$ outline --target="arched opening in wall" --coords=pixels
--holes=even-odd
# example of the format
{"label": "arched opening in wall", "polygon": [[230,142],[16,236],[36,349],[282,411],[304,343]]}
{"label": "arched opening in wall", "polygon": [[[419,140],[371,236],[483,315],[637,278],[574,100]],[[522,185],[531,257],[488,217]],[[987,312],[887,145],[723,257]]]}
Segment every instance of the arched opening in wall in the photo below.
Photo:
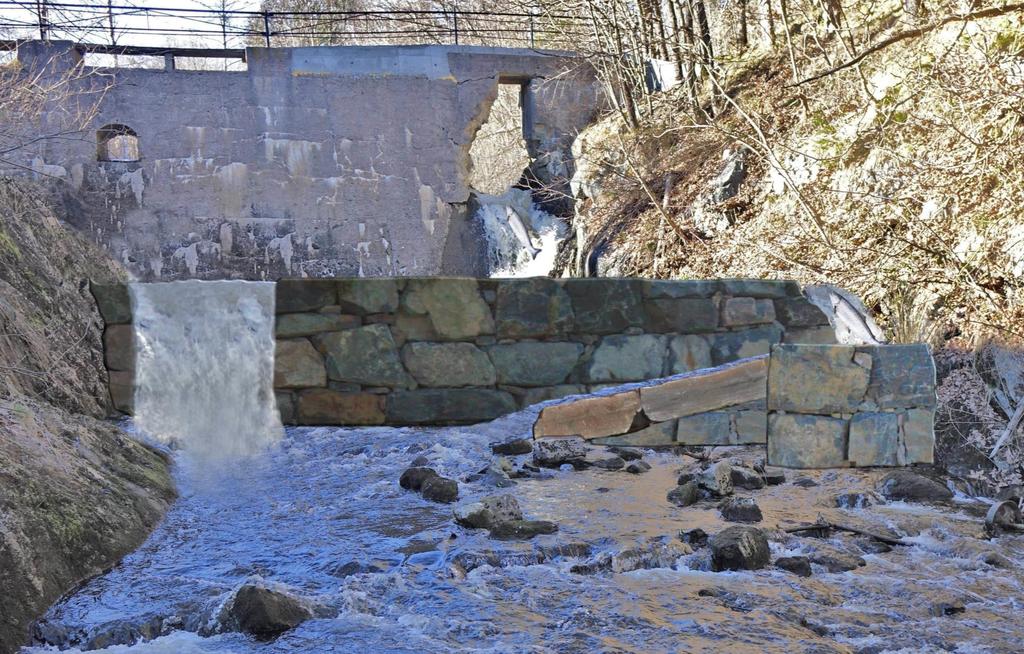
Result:
{"label": "arched opening in wall", "polygon": [[140,161],[139,138],[135,131],[126,125],[116,124],[111,124],[100,128],[97,132],[97,160],[103,162],[135,162]]}
{"label": "arched opening in wall", "polygon": [[524,86],[523,82],[501,82],[498,86],[498,94],[491,106],[488,117],[478,130],[469,150],[470,158],[469,185],[474,190],[493,195],[500,195],[519,182],[530,160],[524,136],[523,106]]}

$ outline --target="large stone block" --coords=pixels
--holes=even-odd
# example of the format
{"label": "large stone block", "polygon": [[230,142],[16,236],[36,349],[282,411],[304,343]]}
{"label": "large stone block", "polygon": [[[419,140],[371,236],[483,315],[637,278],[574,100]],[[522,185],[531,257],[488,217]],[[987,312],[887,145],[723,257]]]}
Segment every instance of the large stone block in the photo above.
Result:
{"label": "large stone block", "polygon": [[400,360],[398,350],[387,325],[375,324],[345,331],[327,333],[315,337],[319,349],[326,354],[327,372],[330,380],[357,383],[370,386],[384,386],[396,388],[409,386],[411,381]]}
{"label": "large stone block", "polygon": [[718,411],[687,416],[679,419],[677,424],[676,441],[681,444],[694,445],[726,445],[735,444],[731,413]]}
{"label": "large stone block", "polygon": [[650,299],[711,298],[719,289],[718,280],[652,280],[646,279],[642,281],[643,296]]}
{"label": "large stone block", "polygon": [[772,345],[782,342],[783,328],[775,323],[758,327],[711,335],[708,336],[711,346],[712,364],[719,365],[745,358],[768,354]]}
{"label": "large stone block", "polygon": [[360,319],[354,316],[341,314],[309,313],[286,313],[277,315],[274,326],[276,338],[292,338],[308,336],[331,331],[339,331],[360,326]]}
{"label": "large stone block", "polygon": [[920,463],[930,464],[934,462],[935,432],[934,434],[935,409],[931,408],[924,409],[913,409],[906,411],[902,416],[901,425],[902,459],[899,463],[905,465]]}
{"label": "large stone block", "polygon": [[604,337],[595,349],[587,366],[585,376],[587,382],[599,382],[639,381],[661,377],[665,362],[666,344],[666,337],[646,334],[643,335],[617,335]]}
{"label": "large stone block", "polygon": [[101,284],[91,283],[90,289],[97,304],[98,310],[106,325],[132,323],[132,309],[128,285],[124,283]]}
{"label": "large stone block", "polygon": [[135,371],[135,357],[134,332],[132,324],[111,324],[106,327],[103,334],[104,353],[106,366],[109,370],[124,371]]}
{"label": "large stone block", "polygon": [[404,312],[414,315],[426,315],[435,333],[441,340],[461,340],[494,333],[494,321],[489,307],[482,297],[476,280],[465,278],[427,278],[409,280],[402,295],[401,308]]}
{"label": "large stone block", "polygon": [[534,425],[533,432],[535,438],[554,436],[570,436],[577,435],[587,439],[624,434],[630,431],[636,419],[640,406],[639,393],[635,390],[610,395],[589,397],[546,407],[541,411]]}
{"label": "large stone block", "polygon": [[729,296],[739,297],[770,298],[781,298],[789,296],[797,296],[801,295],[800,286],[795,281],[787,280],[730,279],[721,279],[719,283],[723,293]]}
{"label": "large stone block", "polygon": [[646,330],[652,332],[671,332],[685,334],[694,334],[712,332],[718,327],[718,308],[714,299],[692,298],[673,299],[648,299],[643,302],[646,315]]}
{"label": "large stone block", "polygon": [[788,328],[793,327],[808,327],[829,326],[829,321],[827,317],[819,308],[803,296],[774,299],[775,314],[779,322]]}
{"label": "large stone block", "polygon": [[936,375],[934,363],[927,344],[905,345],[859,346],[857,351],[871,356],[873,364],[867,393],[869,408],[891,409],[931,407],[936,406]]}
{"label": "large stone block", "polygon": [[385,420],[384,403],[384,396],[368,393],[347,393],[326,389],[314,389],[301,392],[298,397],[297,417],[299,424],[308,425],[376,425],[383,424]]}
{"label": "large stone block", "polygon": [[674,445],[676,436],[676,420],[670,420],[665,422],[655,423],[637,431],[617,436],[612,436],[593,439],[592,443],[602,445],[649,447]]}
{"label": "large stone block", "polygon": [[747,297],[735,297],[724,300],[722,308],[722,325],[728,327],[734,327],[772,323],[775,318],[775,311],[772,300]]}
{"label": "large stone block", "polygon": [[402,350],[402,359],[408,371],[421,386],[433,387],[492,386],[496,380],[495,369],[487,355],[472,343],[435,343],[413,342],[405,345]]}
{"label": "large stone block", "polygon": [[391,313],[397,310],[399,302],[399,280],[392,278],[358,278],[354,279],[339,280],[336,285],[338,297],[338,302],[343,311],[359,315]]}
{"label": "large stone block", "polygon": [[114,408],[118,411],[129,415],[133,413],[134,403],[134,373],[129,371],[109,371],[108,375],[110,396]]}
{"label": "large stone block", "polygon": [[274,378],[274,388],[298,388],[323,387],[327,385],[327,375],[323,357],[306,338],[297,339],[280,339],[275,341]]}
{"label": "large stone block", "polygon": [[586,388],[582,385],[564,384],[560,385],[526,389],[520,401],[522,407],[524,407],[550,400],[557,399],[572,395],[581,395],[587,392]]}
{"label": "large stone block", "polygon": [[327,306],[335,305],[337,301],[337,295],[334,281],[330,280],[308,279],[283,279],[276,282],[275,287],[275,313],[287,313],[316,311]]}
{"label": "large stone block", "polygon": [[288,425],[297,424],[296,403],[294,396],[291,392],[286,391],[282,392],[275,392],[275,398],[280,418],[283,424]]}
{"label": "large stone block", "polygon": [[685,335],[671,338],[669,345],[669,373],[673,375],[706,368],[712,367],[711,349],[707,339],[699,335]]}
{"label": "large stone block", "polygon": [[818,468],[841,467],[846,466],[846,420],[814,415],[772,413],[768,418],[767,451],[767,460],[769,465],[794,468]]}
{"label": "large stone block", "polygon": [[877,466],[894,466],[899,464],[901,457],[897,454],[900,447],[900,439],[898,415],[894,413],[863,412],[854,415],[850,421],[847,459],[853,464],[860,467]]}
{"label": "large stone block", "polygon": [[628,327],[638,327],[643,325],[645,317],[642,300],[642,288],[640,280],[600,278],[584,278],[580,279],[567,279],[562,282],[572,301],[575,317],[575,331],[579,333],[596,334],[613,334],[625,331]]}
{"label": "large stone block", "polygon": [[696,371],[677,379],[639,389],[641,404],[646,417],[654,421],[661,421],[720,409],[763,399],[766,391],[767,371],[767,357],[762,356],[716,368]]}
{"label": "large stone block", "polygon": [[783,341],[788,344],[834,345],[838,343],[834,329],[830,326],[821,326],[817,327],[793,328],[786,328]]}
{"label": "large stone block", "polygon": [[551,386],[561,384],[566,381],[582,354],[584,349],[582,344],[571,342],[525,342],[510,344],[501,344],[490,347],[488,353],[496,371],[498,383],[519,386]]}
{"label": "large stone block", "polygon": [[737,444],[764,444],[767,440],[767,412],[762,410],[733,411],[733,427]]}
{"label": "large stone block", "polygon": [[768,400],[768,409],[814,414],[853,413],[861,405],[868,387],[871,359],[857,354],[857,349],[851,346],[780,345],[772,349],[769,377]]}
{"label": "large stone block", "polygon": [[515,411],[517,407],[514,397],[507,392],[488,389],[421,389],[410,391],[395,391],[387,396],[386,411],[388,424],[466,424],[487,421]]}
{"label": "large stone block", "polygon": [[531,278],[502,280],[498,282],[495,304],[496,332],[499,338],[518,338],[541,337],[570,333],[574,324],[572,304],[570,297],[558,282],[549,278]]}

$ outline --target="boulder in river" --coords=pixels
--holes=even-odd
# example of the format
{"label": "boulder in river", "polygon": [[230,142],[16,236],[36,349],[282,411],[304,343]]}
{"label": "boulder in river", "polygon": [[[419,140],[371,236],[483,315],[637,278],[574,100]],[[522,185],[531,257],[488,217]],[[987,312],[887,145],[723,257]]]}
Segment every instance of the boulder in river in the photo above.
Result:
{"label": "boulder in river", "polygon": [[877,504],[884,503],[884,499],[874,492],[869,491],[865,492],[859,492],[845,493],[837,495],[835,499],[835,503],[838,508],[856,509],[861,508],[867,508]]}
{"label": "boulder in river", "polygon": [[749,526],[731,526],[713,535],[709,540],[712,557],[712,569],[716,571],[729,570],[756,570],[765,567],[771,559],[767,540],[764,534],[760,529]]}
{"label": "boulder in river", "polygon": [[625,460],[617,456],[592,462],[590,467],[607,470],[620,470],[626,466]]}
{"label": "boulder in river", "polygon": [[643,453],[637,449],[618,446],[613,446],[606,448],[609,452],[621,458],[625,461],[633,461],[641,459],[643,455]]}
{"label": "boulder in river", "polygon": [[692,548],[687,544],[667,538],[651,538],[646,542],[635,547],[626,549],[612,555],[611,564],[612,571],[616,573],[622,573],[640,569],[665,568],[673,568],[677,560],[682,556],[692,553]]}
{"label": "boulder in river", "polygon": [[686,507],[695,503],[698,499],[698,490],[696,485],[693,481],[689,481],[684,484],[676,487],[668,492],[667,496],[667,500],[671,503],[679,507]]}
{"label": "boulder in river", "polygon": [[731,469],[731,480],[734,487],[750,490],[758,490],[764,488],[766,483],[763,477],[758,473],[753,470],[744,467],[734,466]]}
{"label": "boulder in river", "polygon": [[523,513],[515,497],[508,494],[503,495],[489,496],[478,501],[462,505],[453,510],[456,523],[464,527],[480,529],[489,529],[500,523],[523,519]]}
{"label": "boulder in river", "polygon": [[890,472],[878,483],[878,489],[887,499],[920,502],[944,502],[952,499],[953,493],[944,485],[940,483],[909,470],[902,469]]}
{"label": "boulder in river", "polygon": [[755,501],[750,498],[746,498],[730,497],[723,500],[719,505],[719,509],[723,519],[732,522],[742,522],[747,523],[760,522],[763,518],[761,510]]}
{"label": "boulder in river", "polygon": [[301,600],[287,593],[252,584],[246,584],[239,589],[221,617],[221,623],[227,630],[236,630],[262,637],[275,636],[297,626],[312,617],[312,611],[303,604]]}
{"label": "boulder in river", "polygon": [[430,501],[441,503],[452,503],[458,499],[458,486],[457,481],[435,475],[427,479],[422,483],[421,491],[424,498]]}
{"label": "boulder in river", "polygon": [[801,577],[810,577],[812,572],[809,560],[803,556],[793,556],[791,557],[780,557],[775,561],[774,566],[780,569],[784,570]]}
{"label": "boulder in river", "polygon": [[651,465],[645,461],[641,460],[637,460],[632,462],[625,468],[626,472],[633,474],[640,474],[648,471],[651,469]]}
{"label": "boulder in river", "polygon": [[420,491],[426,480],[435,477],[439,476],[437,472],[431,468],[425,467],[410,467],[403,472],[399,481],[400,486],[404,489]]}
{"label": "boulder in river", "polygon": [[569,437],[567,438],[546,438],[536,441],[533,451],[534,462],[539,466],[556,468],[567,463],[577,466],[585,461],[588,449],[586,441],[579,437]]}
{"label": "boulder in river", "polygon": [[512,456],[530,454],[533,450],[533,443],[532,439],[523,438],[499,443],[491,443],[491,452],[497,455]]}
{"label": "boulder in river", "polygon": [[557,524],[549,521],[539,520],[514,520],[496,524],[490,530],[490,536],[497,539],[509,540],[516,539],[530,539],[537,535],[557,533],[558,528]]}
{"label": "boulder in river", "polygon": [[820,542],[814,542],[812,552],[806,556],[810,562],[824,567],[831,573],[845,572],[866,565],[866,561],[857,554]]}
{"label": "boulder in river", "polygon": [[679,539],[683,542],[689,544],[692,548],[697,549],[701,548],[707,545],[709,537],[707,533],[702,528],[695,528],[687,531],[681,531],[679,534]]}
{"label": "boulder in river", "polygon": [[732,468],[728,462],[720,461],[702,472],[698,478],[698,482],[699,486],[713,495],[722,497],[733,494],[734,489],[731,474]]}

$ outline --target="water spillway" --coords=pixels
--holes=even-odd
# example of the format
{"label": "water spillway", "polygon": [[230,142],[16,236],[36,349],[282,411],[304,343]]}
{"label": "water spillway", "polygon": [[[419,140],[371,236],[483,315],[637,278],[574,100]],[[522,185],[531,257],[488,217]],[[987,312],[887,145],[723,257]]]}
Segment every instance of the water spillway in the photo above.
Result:
{"label": "water spillway", "polygon": [[172,444],[202,461],[226,461],[254,455],[281,438],[282,428],[273,391],[274,347],[274,283],[234,281],[184,281],[177,282],[131,285],[136,356],[135,423],[140,432],[160,442]]}

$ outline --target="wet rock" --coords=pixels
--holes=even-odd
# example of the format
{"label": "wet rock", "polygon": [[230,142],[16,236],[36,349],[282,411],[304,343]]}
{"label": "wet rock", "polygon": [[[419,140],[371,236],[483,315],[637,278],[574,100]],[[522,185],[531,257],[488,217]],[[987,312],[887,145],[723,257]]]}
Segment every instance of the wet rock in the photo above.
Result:
{"label": "wet rock", "polygon": [[478,480],[482,485],[498,488],[508,488],[516,485],[516,482],[511,479],[509,473],[500,467],[493,465],[486,470]]}
{"label": "wet rock", "polygon": [[745,467],[731,467],[730,476],[733,486],[748,490],[758,490],[764,488],[766,484],[764,478],[758,473]]}
{"label": "wet rock", "polygon": [[684,484],[676,487],[668,492],[667,496],[667,500],[676,506],[683,508],[696,503],[699,498],[697,485],[693,481],[689,481]]}
{"label": "wet rock", "polygon": [[713,495],[722,497],[733,494],[734,489],[731,478],[731,472],[732,468],[728,462],[720,461],[701,473],[697,480],[699,486]]}
{"label": "wet rock", "polygon": [[458,483],[454,480],[434,475],[425,480],[422,485],[421,490],[424,499],[435,502],[442,503],[452,503],[458,499]]}
{"label": "wet rock", "polygon": [[380,564],[376,563],[366,563],[355,561],[350,561],[336,567],[330,574],[335,577],[342,578],[358,574],[379,573],[385,572],[387,568]]}
{"label": "wet rock", "polygon": [[553,522],[541,520],[512,520],[494,525],[490,530],[490,536],[494,538],[507,540],[516,539],[530,539],[537,535],[550,534],[557,532],[558,526]]}
{"label": "wet rock", "polygon": [[473,570],[486,565],[496,568],[515,566],[537,565],[545,561],[544,555],[538,551],[502,551],[486,550],[481,552],[461,551],[453,556],[449,563],[451,567],[457,576],[462,576]]}
{"label": "wet rock", "polygon": [[566,558],[581,558],[590,556],[592,549],[589,544],[580,542],[572,542],[570,543],[561,543],[553,545],[542,545],[538,549],[543,555],[545,559]]}
{"label": "wet rock", "polygon": [[425,481],[431,478],[439,476],[437,472],[431,468],[425,467],[414,467],[409,468],[403,472],[400,478],[399,483],[402,488],[409,490],[420,491]]}
{"label": "wet rock", "polygon": [[680,532],[679,539],[683,542],[689,544],[692,548],[697,549],[701,548],[707,545],[709,538],[708,534],[702,529],[696,528],[691,530]]}
{"label": "wet rock", "polygon": [[243,586],[239,589],[221,617],[221,623],[227,630],[237,630],[257,636],[274,636],[293,628],[312,617],[312,612],[297,598],[284,592],[250,584]]}
{"label": "wet rock", "polygon": [[608,552],[602,552],[584,562],[571,566],[569,571],[573,574],[589,575],[604,571],[611,570],[612,558],[612,554]]}
{"label": "wet rock", "polygon": [[930,608],[930,614],[935,617],[945,617],[960,614],[965,612],[966,608],[963,602],[959,600],[948,600],[934,603]]}
{"label": "wet rock", "polygon": [[815,543],[814,551],[807,555],[808,560],[812,563],[823,566],[831,573],[845,572],[866,565],[866,561],[858,555],[823,543]]}
{"label": "wet rock", "polygon": [[613,446],[606,449],[610,452],[628,462],[641,459],[643,455],[641,451],[632,448]]}
{"label": "wet rock", "polygon": [[807,477],[803,477],[798,479],[793,482],[793,485],[804,488],[808,488],[815,487],[819,485],[816,481]]}
{"label": "wet rock", "polygon": [[835,504],[838,508],[857,509],[870,507],[876,504],[884,503],[884,499],[874,492],[867,492],[846,493],[837,495],[835,499]]}
{"label": "wet rock", "polygon": [[633,474],[640,474],[648,471],[652,468],[650,464],[642,460],[639,460],[632,462],[625,468],[626,472]]}
{"label": "wet rock", "polygon": [[807,557],[801,556],[795,556],[791,557],[781,557],[775,561],[774,565],[778,568],[784,570],[801,577],[810,577],[812,573],[810,562]]}
{"label": "wet rock", "polygon": [[740,498],[732,497],[724,499],[719,505],[719,509],[723,519],[732,522],[743,522],[747,523],[760,522],[763,518],[761,510],[754,500],[750,498]]}
{"label": "wet rock", "polygon": [[729,570],[756,570],[765,567],[771,559],[767,539],[760,529],[747,526],[733,526],[718,532],[709,539],[709,543],[712,553],[712,569],[716,571]]}
{"label": "wet rock", "polygon": [[952,499],[953,493],[945,486],[933,480],[908,470],[896,470],[886,475],[878,484],[878,489],[884,497],[890,500],[898,500],[918,502],[944,502]]}
{"label": "wet rock", "polygon": [[418,455],[411,463],[411,466],[415,468],[418,467],[427,467],[430,462],[428,458],[422,455]]}
{"label": "wet rock", "polygon": [[532,439],[522,439],[517,439],[501,443],[491,443],[491,452],[497,455],[512,456],[528,454],[532,453],[533,449],[533,443]]}
{"label": "wet rock", "polygon": [[514,521],[523,519],[523,513],[515,497],[509,494],[486,497],[478,501],[456,507],[453,513],[456,523],[464,527],[480,529],[489,529],[502,522]]}
{"label": "wet rock", "polygon": [[619,470],[625,467],[627,463],[620,457],[616,456],[610,458],[592,462],[590,466],[597,468],[607,470]]}
{"label": "wet rock", "polygon": [[571,437],[567,438],[547,438],[536,441],[533,451],[534,463],[540,466],[556,468],[567,463],[575,465],[584,461],[587,454],[588,448],[585,440],[578,437]]}
{"label": "wet rock", "polygon": [[665,538],[654,538],[637,547],[627,549],[612,555],[611,564],[612,571],[616,573],[622,573],[640,569],[665,568],[672,568],[679,557],[692,553],[692,549],[688,544]]}
{"label": "wet rock", "polygon": [[985,564],[995,567],[1008,570],[1016,568],[1015,564],[1006,557],[996,552],[990,552],[985,554],[982,560]]}
{"label": "wet rock", "polygon": [[763,477],[766,484],[770,486],[775,485],[780,485],[786,483],[786,476],[784,472],[780,470],[766,469],[764,472]]}

